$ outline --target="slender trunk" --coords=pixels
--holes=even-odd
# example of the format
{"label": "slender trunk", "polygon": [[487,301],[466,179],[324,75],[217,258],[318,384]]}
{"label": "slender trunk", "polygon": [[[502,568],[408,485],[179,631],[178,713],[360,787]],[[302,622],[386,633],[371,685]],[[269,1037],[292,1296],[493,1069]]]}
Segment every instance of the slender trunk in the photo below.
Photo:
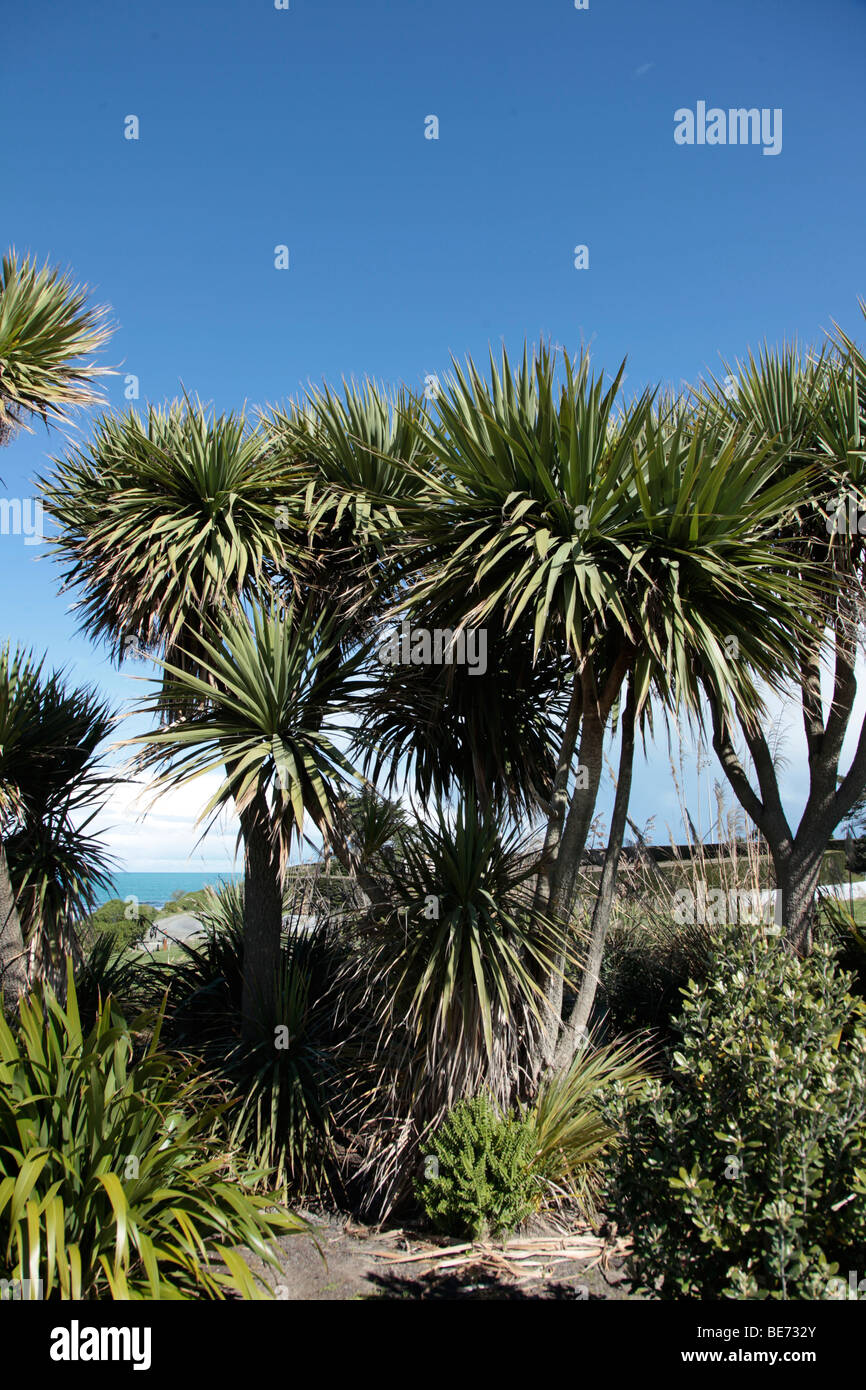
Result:
{"label": "slender trunk", "polygon": [[785,939],[798,955],[805,956],[812,951],[815,916],[815,900],[827,839],[823,834],[802,839],[798,833],[791,855],[777,857],[773,854],[778,889],[781,897],[781,923],[784,927]]}
{"label": "slender trunk", "polygon": [[585,849],[597,802],[603,767],[603,755],[605,724],[594,702],[585,701],[578,759],[578,781],[573,791],[554,874],[549,909],[567,919],[573,906],[582,856]]}
{"label": "slender trunk", "polygon": [[[574,789],[555,867],[548,913],[564,927],[568,927],[574,907],[574,897],[579,867],[597,799],[602,771],[604,728],[595,706],[584,706],[578,762],[579,785]],[[559,955],[548,977],[545,990],[544,1032],[541,1047],[543,1068],[553,1066],[561,1026],[566,956],[564,950]]]}
{"label": "slender trunk", "polygon": [[858,620],[856,592],[854,584],[839,600],[839,608],[831,622],[835,651],[833,688],[826,714],[822,697],[821,658],[816,650],[803,650],[801,662],[800,703],[808,756],[809,792],[796,833],[789,826],[783,806],[777,769],[766,736],[740,713],[738,721],[753,763],[757,789],[734,747],[727,722],[711,689],[706,687],[713,718],[715,748],[729,782],[739,800],[764,837],[772,855],[781,902],[781,920],[788,944],[802,956],[811,950],[817,887],[823,856],[835,828],[844,820],[866,788],[866,718],[862,719],[857,745],[846,776],[839,776],[840,759],[853,714],[857,692],[856,665]]}
{"label": "slender trunk", "polygon": [[282,919],[282,894],[278,859],[272,845],[267,804],[262,792],[240,815],[245,848],[244,905],[244,945],[242,999],[242,1038],[251,1045],[278,1022],[276,1017]]}
{"label": "slender trunk", "polygon": [[4,1009],[11,1011],[17,1007],[18,998],[28,990],[27,955],[7,862],[4,846],[0,840],[0,992],[2,992]]}
{"label": "slender trunk", "polygon": [[[595,672],[590,661],[585,662],[580,674],[580,740],[577,775],[561,836],[557,826],[555,859],[549,871],[549,889],[545,911],[567,929],[574,911],[580,865],[595,811],[602,771],[604,736],[608,716],[627,672],[633,648],[624,645],[611,667],[601,695],[597,688]],[[543,984],[544,1000],[541,1030],[530,1069],[534,1077],[553,1066],[560,1031],[566,959],[563,951],[555,962]],[[566,798],[565,787],[559,804],[561,822]]]}
{"label": "slender trunk", "polygon": [[354,880],[357,893],[357,906],[364,910],[370,910],[387,915],[391,908],[391,898],[377,877],[366,866],[357,855],[352,853],[348,844],[345,824],[337,817],[330,829],[330,839],[325,841],[328,855],[332,852],[348,877]]}
{"label": "slender trunk", "polygon": [[589,946],[577,998],[556,1050],[555,1065],[559,1070],[569,1065],[588,1027],[597,991],[605,943],[610,921],[619,862],[622,849],[631,791],[634,758],[636,707],[633,679],[630,683],[622,723],[622,739],[618,777],[608,842],[593,914]]}
{"label": "slender trunk", "polygon": [[[583,689],[579,675],[575,674],[558,759],[550,803],[544,844],[540,860],[533,901],[533,913],[543,917],[549,913],[563,828],[568,807],[568,784],[583,708]],[[531,968],[531,972],[542,993],[537,1033],[527,1040],[525,1063],[526,1069],[534,1084],[545,1067],[550,1065],[559,1028],[561,1004],[557,1005],[555,994],[555,982],[558,971],[560,976],[565,963],[563,959],[557,961],[552,973],[536,962]]]}
{"label": "slender trunk", "polygon": [[549,809],[545,839],[535,893],[534,910],[541,913],[547,909],[550,900],[556,861],[568,804],[568,784],[583,707],[583,690],[579,676],[575,673],[562,739]]}
{"label": "slender trunk", "polygon": [[574,790],[566,822],[555,870],[551,896],[551,908],[564,920],[568,920],[574,908],[581,862],[594,815],[602,771],[604,737],[608,718],[633,661],[634,648],[627,644],[622,647],[610,668],[602,690],[598,690],[595,672],[590,662],[586,663],[581,674],[583,693],[583,716],[578,763],[579,780]]}

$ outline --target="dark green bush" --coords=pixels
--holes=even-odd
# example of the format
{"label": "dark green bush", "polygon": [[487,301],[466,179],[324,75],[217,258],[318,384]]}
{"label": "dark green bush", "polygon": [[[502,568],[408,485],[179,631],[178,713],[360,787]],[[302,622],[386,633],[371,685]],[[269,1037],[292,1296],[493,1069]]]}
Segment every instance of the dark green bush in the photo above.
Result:
{"label": "dark green bush", "polygon": [[92,938],[98,933],[108,933],[120,945],[133,946],[140,941],[156,916],[156,909],[149,904],[129,902],[119,899],[111,899],[97,908],[85,921],[85,935]]}
{"label": "dark green bush", "polygon": [[182,890],[175,890],[170,899],[159,911],[152,910],[155,918],[159,920],[183,913],[196,915],[208,905],[213,892],[208,886],[202,889],[186,892]]}
{"label": "dark green bush", "polygon": [[624,1133],[613,1166],[607,1206],[634,1238],[630,1272],[638,1284],[666,1298],[823,1298],[836,1268],[866,1268],[866,1009],[850,992],[851,977],[840,969],[831,948],[821,944],[807,960],[794,958],[774,931],[729,929],[708,982],[687,988],[671,1082],[650,1081],[639,1100],[618,1097],[611,1112]]}
{"label": "dark green bush", "polygon": [[242,886],[228,882],[218,894],[210,893],[200,914],[202,936],[180,946],[178,962],[167,971],[169,991],[169,1038],[174,1046],[198,1056],[222,1083],[234,1103],[227,1117],[229,1141],[239,1172],[249,1165],[267,1173],[266,1186],[288,1188],[308,1199],[330,1188],[333,1176],[333,1108],[336,1086],[334,1048],[337,1031],[330,991],[343,951],[336,931],[325,921],[306,931],[288,929],[282,942],[275,1016],[263,1021],[261,1039],[255,1047],[242,1044],[240,1036],[244,945]]}
{"label": "dark green bush", "polygon": [[97,1014],[101,1002],[111,999],[115,1007],[128,1016],[158,1008],[166,988],[166,972],[158,962],[131,951],[123,936],[109,930],[96,931],[84,944],[82,953],[75,966],[75,984],[79,1010],[84,1020],[90,1020]]}
{"label": "dark green bush", "polygon": [[866,931],[857,918],[857,910],[860,904],[820,894],[816,928],[817,939],[824,939],[830,942],[836,950],[838,959],[843,968],[852,972],[854,979],[853,989],[862,997],[866,999]]}
{"label": "dark green bush", "polygon": [[715,956],[718,927],[696,924],[677,925],[669,915],[641,913],[633,917],[622,917],[612,928],[602,963],[597,1013],[602,1016],[605,1032],[611,1036],[650,1029],[664,1037],[671,1036],[671,1022],[681,1009],[682,991],[691,980],[701,981],[705,978]]}
{"label": "dark green bush", "polygon": [[532,1167],[535,1148],[535,1127],[532,1120],[511,1113],[499,1114],[484,1095],[457,1104],[447,1115],[425,1157],[425,1173],[415,1189],[429,1220],[440,1230],[475,1240],[498,1234],[507,1234],[529,1217],[538,1206],[542,1195],[541,1182]]}

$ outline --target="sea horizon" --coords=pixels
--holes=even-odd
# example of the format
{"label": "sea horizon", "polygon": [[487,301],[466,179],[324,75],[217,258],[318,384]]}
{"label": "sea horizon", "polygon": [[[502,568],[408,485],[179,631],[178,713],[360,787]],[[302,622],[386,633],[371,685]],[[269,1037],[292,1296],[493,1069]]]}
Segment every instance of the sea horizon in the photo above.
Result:
{"label": "sea horizon", "polygon": [[159,909],[165,906],[177,892],[185,893],[196,892],[207,886],[217,889],[225,882],[243,882],[242,872],[227,870],[172,870],[168,871],[147,871],[115,872],[108,887],[96,889],[95,897],[97,907],[115,898],[123,900],[133,896],[139,902]]}

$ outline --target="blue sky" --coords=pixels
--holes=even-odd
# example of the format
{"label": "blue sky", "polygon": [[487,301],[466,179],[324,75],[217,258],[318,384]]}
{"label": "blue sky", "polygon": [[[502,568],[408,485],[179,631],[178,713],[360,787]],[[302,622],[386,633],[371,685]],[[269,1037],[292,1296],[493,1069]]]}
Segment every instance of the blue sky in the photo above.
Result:
{"label": "blue sky", "polygon": [[[457,356],[544,336],[573,350],[590,339],[596,362],[613,370],[627,354],[628,388],[696,377],[764,339],[816,339],[834,319],[858,333],[863,274],[866,5],[862,0],[713,0],[591,0],[585,12],[568,0],[372,0],[362,5],[294,0],[285,12],[271,0],[84,3],[16,8],[4,18],[2,129],[3,242],[73,268],[120,325],[105,358],[121,370],[106,386],[109,404],[123,406],[124,373],[138,375],[142,401],[174,396],[182,383],[222,409],[294,396],[306,381],[366,374],[419,387]],[[19,537],[0,536],[1,635],[32,644],[122,701],[133,687],[77,634],[53,565]],[[783,151],[770,158],[757,146],[676,146],[674,111],[704,101],[708,106],[783,109]],[[0,469],[9,496],[30,496],[33,477],[65,440],[40,428],[4,449]],[[679,820],[661,752],[637,774],[634,819]],[[185,804],[175,825],[138,842],[150,868],[175,860],[189,808]],[[274,247],[289,246],[290,270],[274,269]],[[792,805],[803,783],[793,756],[789,789]],[[589,269],[573,268],[577,244],[589,247]],[[123,138],[129,114],[141,122],[138,141]],[[425,117],[439,118],[439,140],[425,140]],[[208,859],[223,867],[223,850],[215,843]]]}

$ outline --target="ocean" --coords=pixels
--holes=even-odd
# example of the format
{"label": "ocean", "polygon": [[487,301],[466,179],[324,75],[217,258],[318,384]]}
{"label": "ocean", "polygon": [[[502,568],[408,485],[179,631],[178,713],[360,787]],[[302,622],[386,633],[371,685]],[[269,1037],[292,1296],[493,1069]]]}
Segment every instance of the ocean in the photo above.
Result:
{"label": "ocean", "polygon": [[161,909],[178,890],[184,893],[197,891],[208,885],[218,889],[221,883],[229,881],[243,882],[243,874],[226,871],[212,873],[189,871],[173,871],[169,872],[119,872],[115,874],[110,888],[97,890],[97,905],[115,898],[125,899],[133,895],[139,902]]}

